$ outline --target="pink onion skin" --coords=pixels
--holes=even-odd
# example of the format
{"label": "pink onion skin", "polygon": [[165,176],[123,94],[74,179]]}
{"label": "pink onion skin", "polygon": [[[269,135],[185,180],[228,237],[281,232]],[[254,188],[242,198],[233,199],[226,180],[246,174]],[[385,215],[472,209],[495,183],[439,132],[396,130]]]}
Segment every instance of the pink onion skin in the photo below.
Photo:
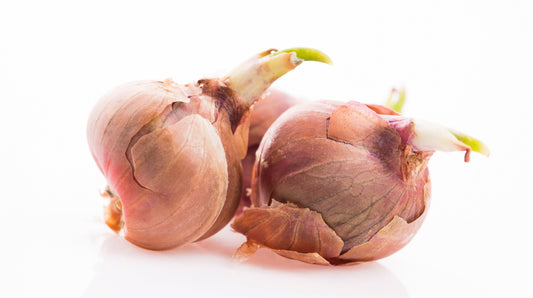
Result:
{"label": "pink onion skin", "polygon": [[[252,207],[246,210],[232,225],[235,230],[247,236],[248,242],[238,254],[248,254],[254,245],[270,248],[284,256],[307,262],[333,265],[371,261],[385,257],[404,247],[418,230],[428,210],[430,194],[429,172],[426,166],[433,151],[414,152],[404,137],[410,135],[410,125],[402,126],[399,132],[378,114],[398,115],[390,109],[374,105],[368,106],[355,102],[342,103],[334,102],[316,102],[296,106],[288,110],[270,127],[260,144],[252,178]],[[328,228],[338,239],[320,240],[321,232]],[[291,221],[279,220],[303,212],[309,216],[297,216]],[[280,241],[272,241],[272,234],[284,233]],[[319,224],[317,216],[324,222]]]}
{"label": "pink onion skin", "polygon": [[[124,232],[125,238],[136,245],[153,250],[166,249],[196,240],[210,229],[220,214],[226,202],[230,174],[239,189],[240,167],[239,152],[225,151],[218,130],[230,130],[225,109],[219,113],[213,99],[205,99],[198,85],[181,86],[169,81],[141,81],[122,85],[102,98],[91,113],[88,124],[88,139],[92,154],[114,193],[120,196],[125,225]],[[245,138],[246,129],[236,130],[236,137]],[[212,125],[216,117],[221,123],[217,127]],[[188,216],[193,209],[196,216]]]}
{"label": "pink onion skin", "polygon": [[264,135],[268,129],[281,114],[294,105],[305,102],[304,100],[298,97],[293,96],[279,90],[271,88],[265,92],[264,96],[254,104],[251,115],[251,119],[249,133],[249,147],[259,145]]}
{"label": "pink onion skin", "polygon": [[303,100],[276,89],[271,88],[265,92],[264,97],[255,103],[252,110],[250,118],[249,139],[246,157],[242,160],[243,174],[243,180],[244,190],[239,208],[236,215],[239,215],[242,211],[242,209],[251,205],[250,195],[251,193],[251,179],[253,166],[255,162],[255,153],[265,133],[275,120],[284,112],[289,108],[297,104],[305,102]]}

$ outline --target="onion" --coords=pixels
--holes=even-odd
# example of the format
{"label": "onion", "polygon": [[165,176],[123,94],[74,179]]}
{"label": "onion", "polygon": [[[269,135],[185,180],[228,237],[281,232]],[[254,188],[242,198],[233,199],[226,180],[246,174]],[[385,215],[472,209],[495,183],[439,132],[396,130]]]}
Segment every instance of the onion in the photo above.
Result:
{"label": "onion", "polygon": [[183,85],[170,80],[160,81],[140,81],[124,84],[104,96],[94,108],[89,117],[87,131],[89,147],[99,168],[108,181],[108,187],[104,195],[110,200],[104,211],[106,223],[115,231],[123,230],[125,238],[136,245],[153,250],[168,249],[206,238],[220,230],[232,219],[240,201],[242,190],[242,174],[241,161],[247,150],[250,107],[275,80],[294,68],[304,60],[329,62],[329,58],[320,51],[303,48],[296,48],[283,51],[269,50],[254,56],[223,77],[201,79],[194,83]]}
{"label": "onion", "polygon": [[422,223],[427,213],[430,195],[430,181],[427,163],[435,150],[450,151],[465,151],[465,162],[472,150],[488,155],[488,149],[480,141],[438,125],[412,119],[401,115],[386,107],[378,105],[366,105],[356,102],[316,102],[292,107],[279,117],[268,130],[260,144],[252,178],[252,207],[244,210],[231,226],[247,237],[247,242],[240,247],[235,256],[245,260],[260,247],[269,248],[283,256],[311,263],[338,265],[376,260],[387,256],[402,248],[410,241]]}

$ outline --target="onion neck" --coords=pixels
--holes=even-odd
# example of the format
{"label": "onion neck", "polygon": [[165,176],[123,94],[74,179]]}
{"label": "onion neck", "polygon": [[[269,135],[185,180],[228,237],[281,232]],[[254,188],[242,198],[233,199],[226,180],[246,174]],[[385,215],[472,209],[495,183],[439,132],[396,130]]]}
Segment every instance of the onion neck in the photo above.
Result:
{"label": "onion neck", "polygon": [[383,118],[400,134],[402,141],[411,147],[412,151],[417,152],[425,152],[442,151],[446,152],[459,151],[465,151],[464,161],[468,162],[472,151],[482,154],[488,157],[490,152],[487,146],[479,140],[463,133],[446,127],[442,125],[423,120],[409,118],[398,115],[379,115]]}
{"label": "onion neck", "polygon": [[415,151],[426,151],[430,150],[435,151],[443,151],[447,152],[458,151],[465,151],[464,161],[467,162],[470,160],[470,153],[473,151],[484,155],[488,157],[490,154],[488,147],[481,141],[473,137],[438,124],[420,120],[413,120],[413,127],[414,133],[413,138],[409,141]]}
{"label": "onion neck", "polygon": [[314,49],[306,48],[294,48],[280,51],[272,49],[263,52],[249,59],[230,72],[222,81],[236,93],[241,105],[247,110],[251,106],[258,100],[274,81],[295,68],[304,61],[316,61],[331,64],[330,58],[324,53]]}

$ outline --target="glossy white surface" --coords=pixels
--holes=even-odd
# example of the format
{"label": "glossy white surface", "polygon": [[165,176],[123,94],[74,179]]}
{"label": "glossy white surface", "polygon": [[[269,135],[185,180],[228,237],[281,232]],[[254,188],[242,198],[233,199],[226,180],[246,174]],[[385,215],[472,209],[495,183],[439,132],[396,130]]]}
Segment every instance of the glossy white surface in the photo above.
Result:
{"label": "glossy white surface", "polygon": [[[93,1],[81,4],[70,1],[10,1],[0,4],[0,125],[1,129],[0,164],[1,199],[0,297],[338,297],[532,297],[531,280],[532,256],[532,139],[530,111],[533,107],[533,5],[531,1],[510,0],[502,4],[484,1],[365,1],[364,5],[338,1],[270,1],[255,5],[251,1],[152,2],[149,6],[130,2]],[[448,125],[478,137],[492,149],[490,159],[474,154],[470,163],[464,165],[461,153],[436,153],[430,164],[433,186],[432,204],[426,222],[412,242],[400,252],[384,260],[359,266],[337,267],[313,266],[285,259],[262,249],[246,263],[235,264],[230,257],[244,238],[227,228],[209,240],[171,251],[153,252],[137,248],[112,232],[102,223],[99,193],[106,184],[92,159],[85,140],[85,126],[89,111],[101,95],[118,84],[131,80],[171,78],[186,83],[207,75],[223,73],[248,56],[271,47],[285,48],[304,45],[324,50],[335,61],[333,67],[309,62],[275,83],[275,87],[313,99],[357,100],[382,104],[392,87],[407,87],[406,114]]]}

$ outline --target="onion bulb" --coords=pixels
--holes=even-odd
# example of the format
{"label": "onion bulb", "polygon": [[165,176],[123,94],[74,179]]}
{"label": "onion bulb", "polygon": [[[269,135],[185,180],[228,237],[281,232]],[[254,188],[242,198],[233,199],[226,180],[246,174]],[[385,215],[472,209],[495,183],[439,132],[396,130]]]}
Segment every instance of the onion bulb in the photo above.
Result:
{"label": "onion bulb", "polygon": [[421,225],[427,213],[430,196],[430,180],[427,164],[434,151],[465,151],[465,161],[469,160],[471,150],[489,155],[487,147],[480,141],[442,126],[409,118],[381,105],[366,105],[355,101],[344,103],[328,101],[303,104],[292,107],[280,116],[267,131],[259,146],[252,176],[251,207],[245,210],[232,224],[233,229],[247,236],[247,240],[236,253],[237,258],[246,259],[260,247],[268,248],[283,256],[311,263],[335,265],[371,261],[385,257],[404,247],[413,237]]}
{"label": "onion bulb", "polygon": [[141,247],[154,250],[168,249],[206,238],[220,230],[232,219],[239,204],[243,187],[241,161],[246,153],[248,138],[250,108],[273,82],[305,60],[329,62],[329,58],[320,51],[303,48],[296,48],[283,51],[269,50],[250,58],[225,76],[218,78],[204,78],[188,84],[179,84],[169,79],[162,81],[140,81],[127,83],[111,91],[100,100],[89,116],[87,131],[89,147],[96,163],[108,182],[104,196],[110,199],[104,210],[105,222],[115,231],[122,231],[127,240]]}

